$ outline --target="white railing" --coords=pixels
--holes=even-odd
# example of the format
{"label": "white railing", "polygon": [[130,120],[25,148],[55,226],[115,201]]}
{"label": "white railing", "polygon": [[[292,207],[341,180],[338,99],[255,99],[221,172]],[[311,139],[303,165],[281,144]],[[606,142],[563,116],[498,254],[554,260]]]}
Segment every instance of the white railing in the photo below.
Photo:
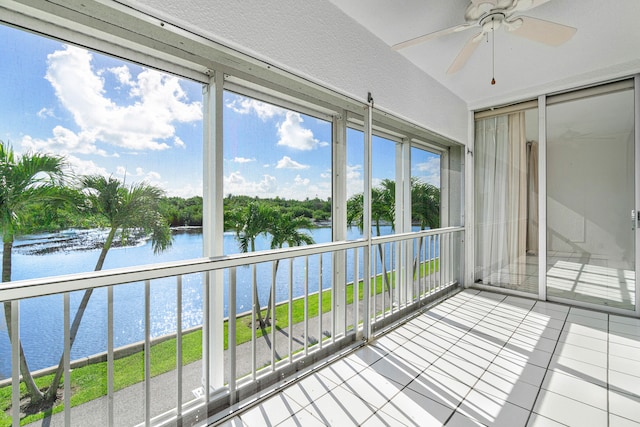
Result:
{"label": "white railing", "polygon": [[[462,264],[462,227],[448,228],[372,238],[371,242],[364,240],[321,244],[270,251],[234,255],[8,283],[0,288],[0,301],[11,301],[11,344],[20,342],[20,301],[55,294],[63,294],[64,407],[71,407],[71,369],[79,363],[70,360],[71,292],[106,288],[106,331],[96,331],[107,336],[105,353],[94,358],[106,362],[106,374],[97,380],[106,383],[106,397],[92,403],[90,416],[106,425],[156,424],[201,421],[212,414],[223,414],[228,407],[345,348],[362,342],[390,323],[419,308],[424,302],[460,281]],[[126,286],[140,286],[144,340],[132,346],[115,348],[114,306],[118,304],[117,294]],[[188,335],[182,326],[185,282],[195,279],[202,281],[202,360],[183,366],[184,348],[198,342],[197,335]],[[152,306],[155,292],[176,294],[171,318],[160,321],[175,322],[174,342],[152,336]],[[213,316],[209,307],[224,307],[208,304],[218,286],[222,287],[228,303],[225,319],[226,332],[214,342],[209,339]],[[14,426],[20,422],[20,346],[11,345],[12,416]],[[255,291],[265,281],[269,284],[272,305],[271,326],[260,327],[256,319],[268,304],[256,302]],[[117,375],[127,362],[137,367],[142,381],[118,391]],[[170,352],[177,362],[170,364],[167,373],[155,376],[155,367],[166,363],[152,349],[161,345],[175,347]],[[63,411],[65,426],[77,422],[87,404]],[[250,311],[239,310],[236,304],[238,292],[252,294]],[[223,365],[224,380],[216,384],[211,373]],[[250,278],[249,285],[238,282],[238,273]],[[222,352],[224,337],[228,344]],[[129,362],[123,356],[135,357]]]}

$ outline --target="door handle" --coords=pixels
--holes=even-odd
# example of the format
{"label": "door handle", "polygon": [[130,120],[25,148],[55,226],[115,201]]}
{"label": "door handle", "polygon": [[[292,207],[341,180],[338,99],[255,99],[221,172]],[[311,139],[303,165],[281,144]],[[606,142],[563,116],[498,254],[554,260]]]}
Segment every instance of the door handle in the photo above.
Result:
{"label": "door handle", "polygon": [[638,221],[640,220],[640,212],[639,210],[636,214],[636,210],[632,209],[631,214],[632,230],[636,230]]}

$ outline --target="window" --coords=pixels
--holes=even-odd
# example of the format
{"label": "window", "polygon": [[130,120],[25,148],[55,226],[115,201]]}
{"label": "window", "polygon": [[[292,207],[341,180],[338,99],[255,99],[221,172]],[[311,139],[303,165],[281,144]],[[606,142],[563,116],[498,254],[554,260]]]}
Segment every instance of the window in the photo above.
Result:
{"label": "window", "polygon": [[421,148],[413,146],[411,150],[411,191],[412,207],[411,205],[412,230],[416,231],[418,230],[438,228],[440,225],[440,186],[441,164],[441,156]]}
{"label": "window", "polygon": [[[52,190],[27,204],[24,210],[18,205],[4,206],[15,214],[11,271],[4,271],[13,280],[26,279],[202,257],[202,95],[201,84],[6,26],[0,26],[0,56],[6,66],[0,67],[2,127],[0,137],[5,150],[14,151],[14,162],[36,155],[61,158],[60,174],[69,190]],[[56,365],[62,352],[62,295],[23,300],[21,307],[21,340],[31,369],[36,370]],[[144,314],[137,301],[144,300],[142,283],[118,286],[115,290],[115,346],[121,346],[144,339]],[[99,289],[91,296],[70,355],[73,359],[103,352],[106,348],[106,289]],[[156,337],[175,330],[175,294],[153,292],[152,335]],[[184,277],[185,302],[191,309],[184,319],[184,328],[201,323],[200,277]],[[10,346],[4,332],[0,337],[0,379],[10,376]],[[121,206],[134,200],[145,200],[129,212],[123,221]],[[71,296],[72,317],[85,293],[79,291]],[[172,240],[172,244],[155,253],[154,243]],[[28,192],[22,191],[12,195],[27,201]],[[125,197],[123,193],[134,194],[145,198]],[[2,189],[8,191],[15,187],[7,185]],[[156,213],[163,218],[158,224]]]}
{"label": "window", "polygon": [[[227,91],[225,95],[224,126],[224,210],[225,222],[224,253],[250,252],[297,245],[330,242],[332,238],[331,225],[331,146],[332,126],[330,122],[242,95]],[[238,311],[247,310],[252,306],[252,270],[247,268],[238,270]],[[257,265],[257,296],[262,307],[267,305],[270,285],[272,263]],[[278,263],[276,297],[277,301],[287,297],[288,263]],[[310,268],[317,269],[318,258],[313,257]],[[299,282],[296,292],[302,292],[303,283]],[[299,259],[294,266],[294,271],[301,268]]]}

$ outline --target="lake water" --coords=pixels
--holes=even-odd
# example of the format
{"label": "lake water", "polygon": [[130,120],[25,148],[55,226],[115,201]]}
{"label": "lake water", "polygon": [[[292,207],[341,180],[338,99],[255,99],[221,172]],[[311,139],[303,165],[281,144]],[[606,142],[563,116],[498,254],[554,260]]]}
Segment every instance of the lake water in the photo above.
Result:
{"label": "lake water", "polygon": [[[100,250],[95,243],[101,233],[96,230],[86,231],[69,230],[62,233],[30,236],[16,242],[13,255],[13,280],[35,278],[90,271],[94,269]],[[35,370],[58,364],[63,347],[63,295],[52,295],[44,297],[23,300],[20,305],[21,339],[30,369]],[[202,256],[202,229],[182,229],[174,231],[174,240],[171,249],[154,256],[150,242],[143,241],[134,246],[110,249],[103,269],[198,258]],[[114,345],[117,347],[144,339],[144,286],[141,282],[114,287]],[[106,351],[107,346],[107,289],[95,289],[83,318],[71,356],[71,360]],[[177,323],[176,312],[176,290],[175,279],[169,278],[151,282],[151,333],[153,337],[175,332]],[[182,328],[188,328],[202,324],[202,274],[183,276],[183,303]],[[237,272],[237,312],[248,311],[251,307],[251,268],[239,268]],[[323,283],[318,283],[319,260],[317,256],[309,258],[309,292],[330,286],[331,275],[329,254],[323,256]],[[11,377],[10,348],[3,311],[0,305],[0,379]],[[261,303],[266,304],[271,278],[271,265],[258,265],[258,284]],[[288,295],[289,262],[281,262],[278,271],[276,299],[286,299]],[[294,262],[294,297],[303,294],[303,281],[295,279],[303,275],[302,259]],[[310,231],[316,243],[331,242],[331,228],[317,228]],[[224,233],[225,254],[239,253],[238,245],[233,233]],[[84,292],[76,292],[71,295],[71,312],[72,318]],[[256,242],[257,250],[268,249],[268,239],[261,237]],[[347,261],[347,280],[353,280],[353,262]],[[361,234],[355,227],[349,230],[349,239],[355,239]],[[225,285],[225,316],[228,308],[227,290]],[[384,227],[381,234],[389,234],[391,227]]]}

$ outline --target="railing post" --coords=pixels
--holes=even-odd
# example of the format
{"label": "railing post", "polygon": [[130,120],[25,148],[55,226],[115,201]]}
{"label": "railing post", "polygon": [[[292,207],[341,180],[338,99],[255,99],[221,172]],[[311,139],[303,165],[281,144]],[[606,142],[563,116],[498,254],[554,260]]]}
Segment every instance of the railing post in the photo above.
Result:
{"label": "railing post", "polygon": [[176,289],[176,380],[177,384],[176,409],[178,419],[182,416],[183,381],[183,371],[182,367],[183,361],[182,342],[182,291],[183,287],[182,280],[182,276],[177,276]]}
{"label": "railing post", "polygon": [[228,343],[229,365],[229,375],[228,379],[229,389],[229,404],[231,405],[235,404],[237,399],[236,386],[236,378],[237,374],[236,363],[236,323],[237,319],[236,308],[236,292],[237,288],[236,271],[236,267],[229,268],[229,307],[228,314],[229,318],[228,323]]}
{"label": "railing post", "polygon": [[144,291],[145,295],[144,314],[145,333],[144,348],[144,389],[145,397],[144,404],[145,422],[145,427],[151,426],[151,353],[151,330],[150,299],[150,280],[145,280],[145,284]]}
{"label": "railing post", "polygon": [[11,329],[9,332],[11,337],[12,351],[12,423],[13,427],[20,427],[20,349],[19,306],[19,300],[15,300],[11,302]]}
{"label": "railing post", "polygon": [[68,292],[63,295],[64,326],[63,327],[64,331],[63,335],[64,347],[63,359],[64,371],[64,405],[65,409],[64,414],[65,426],[71,426],[71,401],[70,358],[71,345],[70,338],[70,296]]}
{"label": "railing post", "polygon": [[107,425],[111,427],[115,425],[114,416],[114,380],[115,376],[114,365],[114,323],[113,286],[109,286],[107,290],[107,373]]}

